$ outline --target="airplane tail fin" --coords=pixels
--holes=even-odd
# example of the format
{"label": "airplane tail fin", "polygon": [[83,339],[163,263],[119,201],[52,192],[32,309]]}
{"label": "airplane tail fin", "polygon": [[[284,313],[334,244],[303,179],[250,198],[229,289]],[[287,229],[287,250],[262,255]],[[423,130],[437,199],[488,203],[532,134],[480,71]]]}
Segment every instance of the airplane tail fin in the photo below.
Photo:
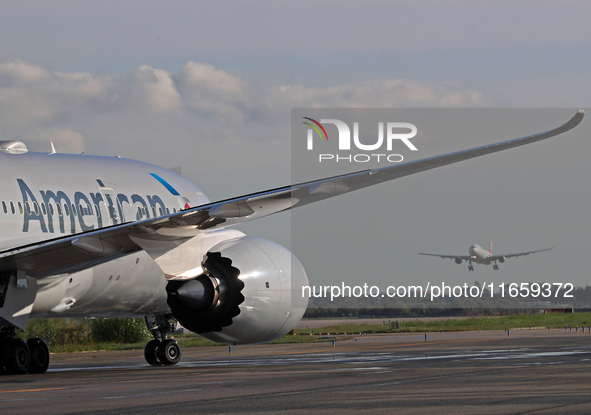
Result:
{"label": "airplane tail fin", "polygon": [[493,249],[493,237],[491,237],[490,247],[489,251],[492,255]]}

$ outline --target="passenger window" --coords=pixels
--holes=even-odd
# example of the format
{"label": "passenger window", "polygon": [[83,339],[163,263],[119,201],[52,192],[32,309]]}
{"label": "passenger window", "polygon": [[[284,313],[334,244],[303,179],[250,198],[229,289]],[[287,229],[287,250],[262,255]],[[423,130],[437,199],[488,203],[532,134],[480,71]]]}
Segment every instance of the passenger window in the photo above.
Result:
{"label": "passenger window", "polygon": [[170,214],[170,212],[169,208],[166,208],[166,213],[169,214]]}
{"label": "passenger window", "polygon": [[85,215],[84,209],[83,208],[81,204],[79,204],[78,208],[79,208],[78,212],[79,211],[80,216],[84,217]]}
{"label": "passenger window", "polygon": [[9,201],[10,209],[13,215],[14,213],[15,215],[15,207],[13,202],[11,201]]}
{"label": "passenger window", "polygon": [[141,220],[142,218],[142,211],[140,207],[138,207],[138,216]]}
{"label": "passenger window", "polygon": [[17,202],[18,206],[18,209],[20,214],[22,215],[24,213],[22,205],[20,201]]}
{"label": "passenger window", "polygon": [[100,216],[100,212],[99,207],[95,204],[94,206],[97,218],[101,217]]}
{"label": "passenger window", "polygon": [[62,214],[61,204],[57,203],[56,202],[56,206],[58,214],[61,218]]}
{"label": "passenger window", "polygon": [[53,216],[54,214],[54,210],[53,205],[52,203],[48,203],[48,210],[50,215]]}
{"label": "passenger window", "polygon": [[154,206],[152,206],[153,216],[156,217],[157,215],[156,214],[156,210]]}
{"label": "passenger window", "polygon": [[163,215],[163,211],[162,207],[159,207],[159,212],[161,217]]}
{"label": "passenger window", "polygon": [[173,208],[173,213],[177,213],[177,212],[176,208]]}
{"label": "passenger window", "polygon": [[46,215],[47,213],[46,206],[45,208],[45,204],[43,201],[41,204],[41,209],[43,213],[43,215]]}
{"label": "passenger window", "polygon": [[71,206],[71,210],[72,216],[76,216],[77,214],[76,207],[73,203]]}
{"label": "passenger window", "polygon": [[2,206],[4,213],[7,213],[8,212],[7,207],[5,201],[2,201]]}
{"label": "passenger window", "polygon": [[36,216],[39,216],[39,207],[37,203],[38,202],[33,202],[33,206],[34,210]]}
{"label": "passenger window", "polygon": [[25,208],[28,215],[32,214],[31,213],[31,210],[30,205],[27,200],[26,202],[25,200]]}
{"label": "passenger window", "polygon": [[70,212],[69,214],[69,208],[67,204],[65,203],[64,202],[63,209],[64,207],[64,212],[66,216],[69,216]]}

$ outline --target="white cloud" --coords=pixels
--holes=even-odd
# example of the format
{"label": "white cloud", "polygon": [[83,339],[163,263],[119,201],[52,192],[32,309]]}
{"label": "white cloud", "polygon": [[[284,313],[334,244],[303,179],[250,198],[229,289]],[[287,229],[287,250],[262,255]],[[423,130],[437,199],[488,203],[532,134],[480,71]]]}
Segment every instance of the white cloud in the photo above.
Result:
{"label": "white cloud", "polygon": [[84,138],[82,134],[70,128],[50,128],[48,129],[39,129],[29,132],[24,136],[19,138],[23,141],[39,143],[41,148],[43,145],[48,153],[51,151],[50,142],[54,144],[57,152],[64,153],[82,153],[84,150]]}
{"label": "white cloud", "polygon": [[492,101],[481,92],[476,90],[468,89],[457,83],[446,83],[440,84],[421,82],[405,79],[389,79],[385,80],[373,80],[346,85],[320,88],[308,88],[301,86],[282,86],[279,90],[286,104],[290,103],[294,106],[327,107],[347,107],[351,108],[372,107],[466,107],[491,105]]}
{"label": "white cloud", "polygon": [[437,107],[443,106],[468,107],[490,105],[493,101],[483,92],[452,82],[443,83],[423,82],[406,79],[382,79],[325,87],[289,85],[257,88],[240,77],[206,63],[187,62],[176,74],[144,64],[125,76],[86,72],[58,72],[15,58],[0,62],[0,127],[14,137],[26,137],[63,142],[68,151],[81,152],[84,144],[82,137],[99,137],[103,140],[120,140],[125,137],[136,145],[153,140],[160,142],[169,135],[191,137],[198,140],[222,140],[237,137],[248,140],[277,140],[278,131],[285,131],[281,136],[287,140],[290,108],[297,107]]}
{"label": "white cloud", "polygon": [[119,98],[117,89],[113,82],[113,77],[106,75],[78,72],[66,73],[48,70],[39,65],[29,63],[17,58],[12,58],[0,63],[0,122],[10,125],[24,125],[28,127],[55,122],[61,117],[68,116],[82,112],[112,110]]}
{"label": "white cloud", "polygon": [[17,84],[15,85],[44,81],[50,78],[50,72],[40,65],[30,63],[18,58],[12,58],[0,63],[0,84],[8,83]]}
{"label": "white cloud", "polygon": [[238,78],[209,64],[194,62],[189,62],[180,70],[180,78],[187,87],[196,87],[211,91],[212,93],[229,97],[233,97],[242,96],[245,83]]}
{"label": "white cloud", "polygon": [[[143,65],[136,69],[132,76],[131,95],[132,99],[130,103],[133,110],[145,110],[159,113],[176,110],[181,106],[181,98],[170,73],[160,69],[155,69],[148,65]],[[125,84],[120,84],[120,89],[125,89]]]}
{"label": "white cloud", "polygon": [[181,69],[178,77],[179,85],[183,98],[183,102],[187,110],[205,115],[211,115],[219,119],[226,120],[243,121],[248,117],[247,113],[254,107],[257,100],[257,92],[252,90],[248,83],[225,71],[216,68],[210,64],[194,62],[188,62]]}

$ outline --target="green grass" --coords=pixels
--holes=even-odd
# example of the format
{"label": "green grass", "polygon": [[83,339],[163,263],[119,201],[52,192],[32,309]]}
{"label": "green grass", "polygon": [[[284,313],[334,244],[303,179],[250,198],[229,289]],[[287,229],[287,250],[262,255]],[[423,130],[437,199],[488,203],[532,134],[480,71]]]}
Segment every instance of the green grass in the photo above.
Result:
{"label": "green grass", "polygon": [[315,336],[286,335],[278,339],[268,343],[269,344],[279,344],[302,343],[312,343],[326,341],[331,341],[328,339],[319,339]]}
{"label": "green grass", "polygon": [[[591,325],[591,313],[576,313],[570,314],[555,313],[551,314],[527,314],[497,317],[456,319],[428,321],[428,318],[415,320],[399,318],[399,330],[392,329],[390,324],[343,324],[313,329],[315,335],[311,336],[312,329],[295,329],[293,333],[269,343],[273,344],[308,343],[331,341],[331,338],[319,339],[319,335],[324,336],[338,334],[354,335],[361,332],[366,333],[434,332],[441,330],[448,331],[502,330],[509,328],[545,327],[549,325],[554,329],[564,329],[565,325],[570,327],[583,326],[587,327]],[[114,343],[74,344],[66,342],[63,344],[54,344],[50,346],[52,353],[76,352],[106,350],[143,350],[146,342],[134,343]],[[201,337],[193,333],[187,333],[181,337],[176,335],[176,339],[183,348],[215,346],[228,346]],[[58,332],[70,326],[57,328]]]}
{"label": "green grass", "polygon": [[[591,313],[576,313],[570,314],[560,313],[552,314],[527,314],[497,317],[456,319],[428,321],[424,319],[406,321],[407,319],[399,318],[399,330],[392,329],[390,324],[362,324],[358,325],[352,324],[345,324],[314,329],[315,334],[337,334],[375,333],[406,332],[430,332],[442,330],[447,331],[503,330],[507,328],[516,328],[539,327],[564,328],[565,325],[574,327],[591,326]],[[296,329],[295,333],[301,335],[310,335],[312,329]]]}
{"label": "green grass", "polygon": [[122,343],[99,343],[95,344],[74,344],[56,345],[50,346],[50,353],[61,353],[84,352],[96,351],[105,350],[134,350],[139,349],[143,350],[145,346],[145,343],[132,343],[128,344]]}
{"label": "green grass", "polygon": [[[143,350],[145,346],[145,342],[139,343],[107,343],[85,344],[74,344],[54,345],[50,347],[51,353],[60,353],[85,352],[107,350]],[[175,340],[177,340],[180,346],[184,348],[204,347],[215,346],[228,346],[225,344],[219,343],[203,338],[193,333],[189,333],[180,337],[176,336]],[[319,339],[315,336],[301,336],[287,335],[268,344],[310,343],[330,341],[330,339]]]}

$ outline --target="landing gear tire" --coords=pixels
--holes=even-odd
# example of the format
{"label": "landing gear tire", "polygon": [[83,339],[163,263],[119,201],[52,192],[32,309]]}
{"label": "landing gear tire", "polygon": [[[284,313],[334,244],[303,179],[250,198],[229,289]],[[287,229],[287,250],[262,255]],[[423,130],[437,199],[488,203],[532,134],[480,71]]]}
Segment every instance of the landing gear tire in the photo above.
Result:
{"label": "landing gear tire", "polygon": [[495,264],[494,266],[493,264],[493,270],[499,270],[499,266]]}
{"label": "landing gear tire", "polygon": [[171,339],[166,339],[157,347],[157,356],[161,363],[165,365],[170,365],[177,364],[181,360],[182,354],[181,348],[175,340]]}
{"label": "landing gear tire", "polygon": [[31,374],[41,374],[46,372],[48,368],[50,359],[49,349],[47,343],[41,338],[33,338],[26,341],[30,352],[30,364],[28,372]]}
{"label": "landing gear tire", "polygon": [[469,271],[474,271],[474,267],[471,265],[469,265]]}
{"label": "landing gear tire", "polygon": [[29,370],[31,359],[29,348],[26,341],[14,338],[7,341],[4,345],[2,352],[2,359],[6,369],[9,374],[25,374]]}
{"label": "landing gear tire", "polygon": [[144,354],[146,360],[150,365],[155,366],[160,366],[162,364],[158,358],[157,354],[157,350],[161,343],[160,341],[154,339],[147,343],[145,347]]}
{"label": "landing gear tire", "polygon": [[162,365],[172,365],[176,364],[181,360],[182,354],[181,348],[177,342],[173,339],[167,339],[167,333],[173,332],[173,323],[170,322],[173,320],[171,313],[166,315],[150,316],[146,316],[145,319],[148,329],[154,337],[145,347],[145,358],[148,363],[153,366]]}

